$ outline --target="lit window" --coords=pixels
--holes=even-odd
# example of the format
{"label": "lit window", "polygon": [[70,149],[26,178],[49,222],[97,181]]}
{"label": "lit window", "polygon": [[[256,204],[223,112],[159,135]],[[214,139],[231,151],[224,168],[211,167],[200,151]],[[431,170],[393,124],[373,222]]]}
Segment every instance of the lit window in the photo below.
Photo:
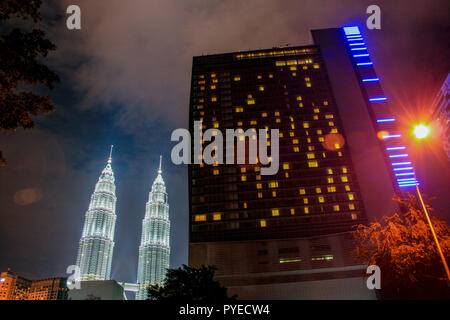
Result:
{"label": "lit window", "polygon": [[262,189],[262,184],[261,183],[257,183],[257,189]]}
{"label": "lit window", "polygon": [[256,125],[257,123],[257,121],[255,120],[251,120],[250,123],[250,125]]}
{"label": "lit window", "polygon": [[276,118],[276,123],[281,123],[281,119],[280,118]]}
{"label": "lit window", "polygon": [[267,220],[260,220],[260,226],[262,227],[266,227],[267,226],[266,221]]}
{"label": "lit window", "polygon": [[335,211],[339,211],[340,210],[339,205],[333,205],[333,210]]}
{"label": "lit window", "polygon": [[315,108],[313,109],[314,113],[320,113],[320,112],[319,108]]}
{"label": "lit window", "polygon": [[273,78],[273,74],[269,74],[269,78]]}
{"label": "lit window", "polygon": [[246,181],[247,180],[245,175],[242,175],[241,177],[241,181]]}
{"label": "lit window", "polygon": [[279,216],[279,210],[277,209],[272,209],[272,216]]}
{"label": "lit window", "polygon": [[331,119],[335,117],[331,114],[327,114],[326,116],[325,114],[325,119]]}
{"label": "lit window", "polygon": [[215,72],[214,74],[213,72],[211,75],[211,78],[215,78],[216,76]]}
{"label": "lit window", "polygon": [[313,153],[307,153],[307,159],[314,159],[315,158],[315,154]]}
{"label": "lit window", "polygon": [[267,113],[265,112],[260,115],[263,117],[267,117]]}
{"label": "lit window", "polygon": [[320,196],[318,197],[319,203],[324,203],[324,197],[323,196]]}
{"label": "lit window", "polygon": [[216,89],[216,85],[212,85],[209,87],[213,90]]}
{"label": "lit window", "polygon": [[346,191],[350,191],[350,186],[349,185],[345,185],[345,189]]}
{"label": "lit window", "polygon": [[313,118],[314,120],[318,120],[318,115],[314,115]]}
{"label": "lit window", "polygon": [[289,163],[284,163],[283,165],[283,169],[286,170],[287,170],[291,167],[289,167]]}
{"label": "lit window", "polygon": [[243,206],[246,210],[247,206],[247,203],[245,202],[244,201]]}
{"label": "lit window", "polygon": [[290,210],[291,215],[295,215],[295,210],[296,209],[292,208]]}
{"label": "lit window", "polygon": [[349,203],[349,209],[351,210],[355,210],[355,206],[352,202],[350,205]]}
{"label": "lit window", "polygon": [[292,144],[298,144],[299,142],[299,140],[297,139],[293,139],[292,142]]}
{"label": "lit window", "polygon": [[[237,124],[240,128],[243,124],[243,122],[242,121],[238,121]],[[240,111],[235,111],[238,112]],[[242,112],[241,110],[240,112]]]}
{"label": "lit window", "polygon": [[328,183],[334,183],[334,179],[332,177],[328,177]]}
{"label": "lit window", "polygon": [[291,124],[291,129],[294,130],[295,128],[295,126],[292,122]]}
{"label": "lit window", "polygon": [[272,196],[275,197],[277,196],[276,191],[272,191]]}
{"label": "lit window", "polygon": [[280,116],[280,112],[279,111],[275,111],[274,114],[276,116]]}
{"label": "lit window", "polygon": [[307,214],[309,213],[309,209],[306,205],[304,208],[304,213]]}
{"label": "lit window", "polygon": [[248,105],[252,105],[255,104],[255,100],[253,99],[248,99],[247,102]]}
{"label": "lit window", "polygon": [[327,191],[331,193],[334,192],[336,192],[336,187],[334,186],[329,186],[328,188],[327,186]]}
{"label": "lit window", "polygon": [[239,75],[235,75],[237,76],[234,76],[233,80],[236,81],[240,81],[241,79]]}
{"label": "lit window", "polygon": [[278,188],[278,181],[273,181],[269,182],[268,186],[271,188]]}
{"label": "lit window", "polygon": [[346,176],[342,176],[341,179],[342,182],[348,182],[348,177]]}
{"label": "lit window", "polygon": [[342,170],[343,173],[347,173],[348,171],[346,167],[343,167]]}
{"label": "lit window", "polygon": [[318,162],[316,161],[308,161],[308,166],[311,167],[318,167]]}
{"label": "lit window", "polygon": [[330,168],[326,171],[328,171],[328,174],[333,174],[333,170]]}
{"label": "lit window", "polygon": [[350,200],[354,200],[354,194],[350,193],[348,195],[348,199]]}
{"label": "lit window", "polygon": [[219,213],[214,213],[213,215],[213,219],[214,221],[221,220],[221,214]]}
{"label": "lit window", "polygon": [[195,221],[197,222],[202,221],[206,221],[206,215],[195,215]]}
{"label": "lit window", "polygon": [[320,128],[318,131],[317,129],[317,134],[321,135],[322,133],[323,135],[323,132]]}
{"label": "lit window", "polygon": [[300,194],[303,195],[306,193],[304,188],[300,188],[299,191]]}
{"label": "lit window", "polygon": [[320,194],[322,191],[320,187],[316,187],[315,190],[317,194]]}
{"label": "lit window", "polygon": [[263,196],[262,192],[258,192],[258,198],[262,198]]}
{"label": "lit window", "polygon": [[262,75],[258,74],[257,77],[257,79],[262,79]]}
{"label": "lit window", "polygon": [[243,168],[240,168],[241,173],[245,173],[246,172],[246,168],[245,167],[241,167]]}
{"label": "lit window", "polygon": [[318,140],[320,142],[324,142],[324,137],[319,137]]}
{"label": "lit window", "polygon": [[219,123],[216,122],[213,124],[214,128],[219,128]]}
{"label": "lit window", "polygon": [[320,68],[318,64],[314,64],[313,67],[315,69],[319,69]]}
{"label": "lit window", "polygon": [[304,104],[302,103],[300,103],[298,104],[300,108],[303,108]]}
{"label": "lit window", "polygon": [[295,98],[299,101],[302,101],[302,96],[297,96],[297,98]]}
{"label": "lit window", "polygon": [[276,66],[285,66],[286,65],[286,61],[276,61]]}
{"label": "lit window", "polygon": [[[238,112],[243,112],[243,108],[241,107],[236,107],[235,110],[235,112],[240,113]],[[242,127],[242,122],[240,122],[241,124]]]}
{"label": "lit window", "polygon": [[303,198],[303,202],[304,204],[308,204],[308,198]]}
{"label": "lit window", "polygon": [[296,71],[297,69],[297,67],[295,66],[291,66],[290,69],[292,71]]}
{"label": "lit window", "polygon": [[293,147],[293,151],[295,152],[299,152],[299,147]]}
{"label": "lit window", "polygon": [[304,122],[303,124],[303,128],[309,128],[309,123],[308,122]]}
{"label": "lit window", "polygon": [[216,170],[213,170],[213,175],[218,175],[219,174],[219,170],[218,169],[214,169]]}
{"label": "lit window", "polygon": [[217,100],[217,98],[218,97],[215,96],[211,97],[211,101],[214,102],[218,101]]}
{"label": "lit window", "polygon": [[324,100],[323,103],[325,106],[328,105],[328,101],[326,100]]}
{"label": "lit window", "polygon": [[357,214],[353,214],[355,213],[351,214],[351,216],[352,220],[356,220],[357,218]]}
{"label": "lit window", "polygon": [[259,86],[259,91],[264,91],[264,86]]}

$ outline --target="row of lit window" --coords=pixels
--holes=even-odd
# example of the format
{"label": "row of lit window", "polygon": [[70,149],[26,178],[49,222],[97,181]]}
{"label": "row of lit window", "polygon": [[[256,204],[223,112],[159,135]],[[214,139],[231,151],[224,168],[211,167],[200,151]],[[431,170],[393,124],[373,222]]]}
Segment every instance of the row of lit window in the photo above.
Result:
{"label": "row of lit window", "polygon": [[[197,222],[203,222],[207,221],[207,214],[200,214],[194,216],[194,221]],[[222,219],[222,213],[213,213],[212,216],[212,220],[215,221],[221,221]],[[280,210],[275,208],[271,209],[271,213],[272,217],[279,217],[280,215]],[[341,211],[342,207],[342,206],[338,204],[334,204],[332,207],[333,211],[337,212]],[[310,212],[310,207],[308,206],[304,206],[303,209],[303,213],[305,214],[309,214]],[[354,203],[349,203],[348,206],[348,210],[355,210],[355,206]],[[295,215],[296,213],[296,209],[294,208],[290,208],[289,211],[291,215]],[[263,221],[267,221],[265,220],[260,220]]]}

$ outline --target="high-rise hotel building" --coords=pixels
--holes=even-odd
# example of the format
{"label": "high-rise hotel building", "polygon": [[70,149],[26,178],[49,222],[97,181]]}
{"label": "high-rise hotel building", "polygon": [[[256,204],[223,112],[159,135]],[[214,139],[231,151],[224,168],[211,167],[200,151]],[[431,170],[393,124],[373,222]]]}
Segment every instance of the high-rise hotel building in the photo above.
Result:
{"label": "high-rise hotel building", "polygon": [[242,298],[373,298],[374,292],[367,289],[361,277],[366,268],[349,253],[353,248],[351,232],[355,226],[399,209],[392,198],[401,188],[413,188],[416,183],[412,174],[412,166],[388,108],[388,99],[383,94],[366,45],[358,27],[312,30],[314,44],[307,46],[274,48],[265,50],[198,56],[193,59],[190,107],[190,133],[194,136],[194,121],[203,121],[203,129],[215,128],[225,134],[225,129],[279,129],[279,172],[274,175],[261,175],[261,165],[195,164],[189,165],[189,198],[190,204],[189,247],[189,266],[199,266],[204,264],[217,266],[217,279]]}

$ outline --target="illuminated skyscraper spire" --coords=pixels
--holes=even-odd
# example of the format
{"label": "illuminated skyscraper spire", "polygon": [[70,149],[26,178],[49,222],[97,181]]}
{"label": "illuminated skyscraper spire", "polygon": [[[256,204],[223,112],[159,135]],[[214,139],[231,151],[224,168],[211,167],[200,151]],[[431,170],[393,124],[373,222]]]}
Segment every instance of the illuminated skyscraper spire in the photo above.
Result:
{"label": "illuminated skyscraper spire", "polygon": [[144,300],[147,296],[147,289],[148,285],[161,284],[165,278],[166,270],[169,266],[170,246],[169,240],[170,232],[169,209],[168,198],[164,182],[161,175],[163,170],[161,168],[162,158],[160,155],[160,162],[157,176],[153,183],[146,206],[145,217],[142,223],[142,230],[141,243],[139,248],[138,277],[139,290],[135,299]]}
{"label": "illuminated skyscraper spire", "polygon": [[79,243],[79,247],[77,259],[77,265],[80,269],[80,274],[81,280],[110,280],[111,265],[114,245],[114,236],[116,216],[115,212],[116,202],[114,178],[114,174],[111,166],[112,158],[112,150],[113,146],[111,146],[110,153],[106,166],[103,170],[95,186],[95,189],[91,197],[89,207],[85,215],[85,220],[81,238]]}

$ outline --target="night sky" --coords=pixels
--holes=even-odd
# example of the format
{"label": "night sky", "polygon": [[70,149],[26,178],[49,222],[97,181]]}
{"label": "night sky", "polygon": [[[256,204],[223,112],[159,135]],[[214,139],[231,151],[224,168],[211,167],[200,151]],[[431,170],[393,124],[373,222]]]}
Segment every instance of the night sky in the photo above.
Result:
{"label": "night sky", "polygon": [[[270,1],[258,0],[236,1],[135,0],[130,1],[44,1],[44,21],[41,26],[58,48],[45,61],[61,76],[61,82],[51,94],[57,107],[54,114],[36,117],[37,127],[33,130],[18,130],[13,134],[0,134],[0,147],[9,164],[0,168],[0,271],[9,267],[19,274],[33,279],[64,275],[68,265],[75,264],[79,240],[90,197],[99,175],[106,164],[110,145],[114,144],[112,167],[115,173],[117,193],[115,248],[113,257],[112,278],[120,281],[135,282],[142,220],[151,185],[156,176],[159,156],[163,154],[163,174],[169,197],[171,225],[171,268],[188,262],[188,194],[187,167],[170,163],[171,133],[175,128],[187,128],[192,57],[196,55],[265,48],[283,45],[305,45],[313,43],[309,30],[356,24],[360,25],[386,95],[390,98],[393,111],[404,124],[430,117],[430,104],[450,69],[448,40],[450,36],[448,17],[450,2],[446,0],[406,1],[376,1],[381,8],[381,30],[365,29],[366,9],[374,1]],[[411,145],[424,192],[439,197],[434,203],[440,214],[450,220],[448,197],[449,164],[436,137],[424,145]],[[79,4],[82,12],[82,31],[69,31],[65,26],[66,9],[69,4]]]}

